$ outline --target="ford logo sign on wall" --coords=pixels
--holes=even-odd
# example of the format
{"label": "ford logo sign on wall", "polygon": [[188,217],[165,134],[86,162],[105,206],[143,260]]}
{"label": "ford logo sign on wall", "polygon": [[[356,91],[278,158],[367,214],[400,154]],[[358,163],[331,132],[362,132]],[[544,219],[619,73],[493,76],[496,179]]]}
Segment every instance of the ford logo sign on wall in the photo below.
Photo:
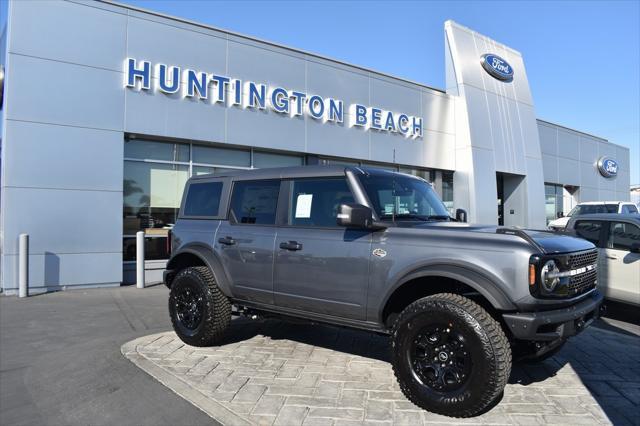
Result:
{"label": "ford logo sign on wall", "polygon": [[601,157],[597,163],[597,167],[600,174],[606,178],[613,178],[617,176],[618,170],[618,163],[614,160],[607,157]]}
{"label": "ford logo sign on wall", "polygon": [[488,74],[497,79],[506,82],[511,82],[513,79],[513,69],[510,64],[500,57],[496,55],[492,54],[484,54],[481,58],[481,62],[482,66]]}

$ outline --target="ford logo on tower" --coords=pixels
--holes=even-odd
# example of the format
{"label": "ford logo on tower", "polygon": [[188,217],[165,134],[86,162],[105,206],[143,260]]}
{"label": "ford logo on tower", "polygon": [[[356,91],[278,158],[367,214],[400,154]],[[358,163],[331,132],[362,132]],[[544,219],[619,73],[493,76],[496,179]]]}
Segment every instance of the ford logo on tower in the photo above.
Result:
{"label": "ford logo on tower", "polygon": [[511,82],[513,79],[513,69],[510,64],[500,57],[496,55],[492,54],[484,54],[481,58],[481,63],[486,72],[495,78],[502,81],[507,82]]}
{"label": "ford logo on tower", "polygon": [[606,178],[612,178],[617,176],[618,170],[618,163],[614,160],[607,157],[602,157],[597,161],[597,166],[600,174]]}

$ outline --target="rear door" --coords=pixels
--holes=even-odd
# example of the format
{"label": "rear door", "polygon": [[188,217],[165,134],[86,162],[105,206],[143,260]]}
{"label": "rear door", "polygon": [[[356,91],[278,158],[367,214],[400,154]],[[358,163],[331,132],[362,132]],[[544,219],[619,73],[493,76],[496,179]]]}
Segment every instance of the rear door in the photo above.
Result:
{"label": "rear door", "polygon": [[371,250],[371,231],[349,230],[336,224],[339,205],[355,201],[345,177],[310,178],[287,180],[283,185],[288,207],[278,231],[275,248],[274,296],[276,305],[287,308],[347,318],[364,320],[367,294],[369,261]]}
{"label": "rear door", "polygon": [[604,267],[602,271],[605,287],[605,296],[618,301],[640,305],[640,254],[630,252],[632,244],[640,244],[640,227],[633,223],[621,221],[612,221],[607,223],[606,230],[606,246],[604,250]]}
{"label": "rear door", "polygon": [[217,231],[215,241],[215,248],[220,257],[226,273],[230,280],[234,298],[262,303],[273,304],[273,272],[276,214],[280,189],[280,180],[256,180],[254,181],[237,181],[233,184],[227,221],[223,221]]}

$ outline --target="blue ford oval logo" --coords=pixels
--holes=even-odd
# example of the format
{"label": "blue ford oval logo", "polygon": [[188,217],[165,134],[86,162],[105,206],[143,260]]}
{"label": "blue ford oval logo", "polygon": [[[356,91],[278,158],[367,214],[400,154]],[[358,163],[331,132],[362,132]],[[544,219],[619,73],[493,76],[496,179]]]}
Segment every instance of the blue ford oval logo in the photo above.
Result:
{"label": "blue ford oval logo", "polygon": [[509,82],[513,81],[513,69],[510,64],[500,57],[496,55],[492,54],[484,54],[481,58],[481,63],[486,72],[495,78],[502,81]]}
{"label": "blue ford oval logo", "polygon": [[601,175],[607,178],[612,178],[617,176],[618,170],[618,165],[617,161],[607,157],[601,157],[598,161],[597,166],[599,171]]}

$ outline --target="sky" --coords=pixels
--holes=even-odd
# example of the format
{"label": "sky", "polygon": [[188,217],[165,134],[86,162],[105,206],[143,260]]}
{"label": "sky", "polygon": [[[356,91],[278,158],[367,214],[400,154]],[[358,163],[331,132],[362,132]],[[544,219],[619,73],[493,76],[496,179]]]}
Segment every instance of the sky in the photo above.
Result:
{"label": "sky", "polygon": [[123,0],[129,4],[176,16],[326,56],[438,88],[445,88],[444,43],[444,21],[452,19],[511,47],[523,53],[538,118],[598,136],[631,149],[631,184],[640,184],[640,1],[486,1],[409,2],[373,1],[259,1],[193,1]]}

